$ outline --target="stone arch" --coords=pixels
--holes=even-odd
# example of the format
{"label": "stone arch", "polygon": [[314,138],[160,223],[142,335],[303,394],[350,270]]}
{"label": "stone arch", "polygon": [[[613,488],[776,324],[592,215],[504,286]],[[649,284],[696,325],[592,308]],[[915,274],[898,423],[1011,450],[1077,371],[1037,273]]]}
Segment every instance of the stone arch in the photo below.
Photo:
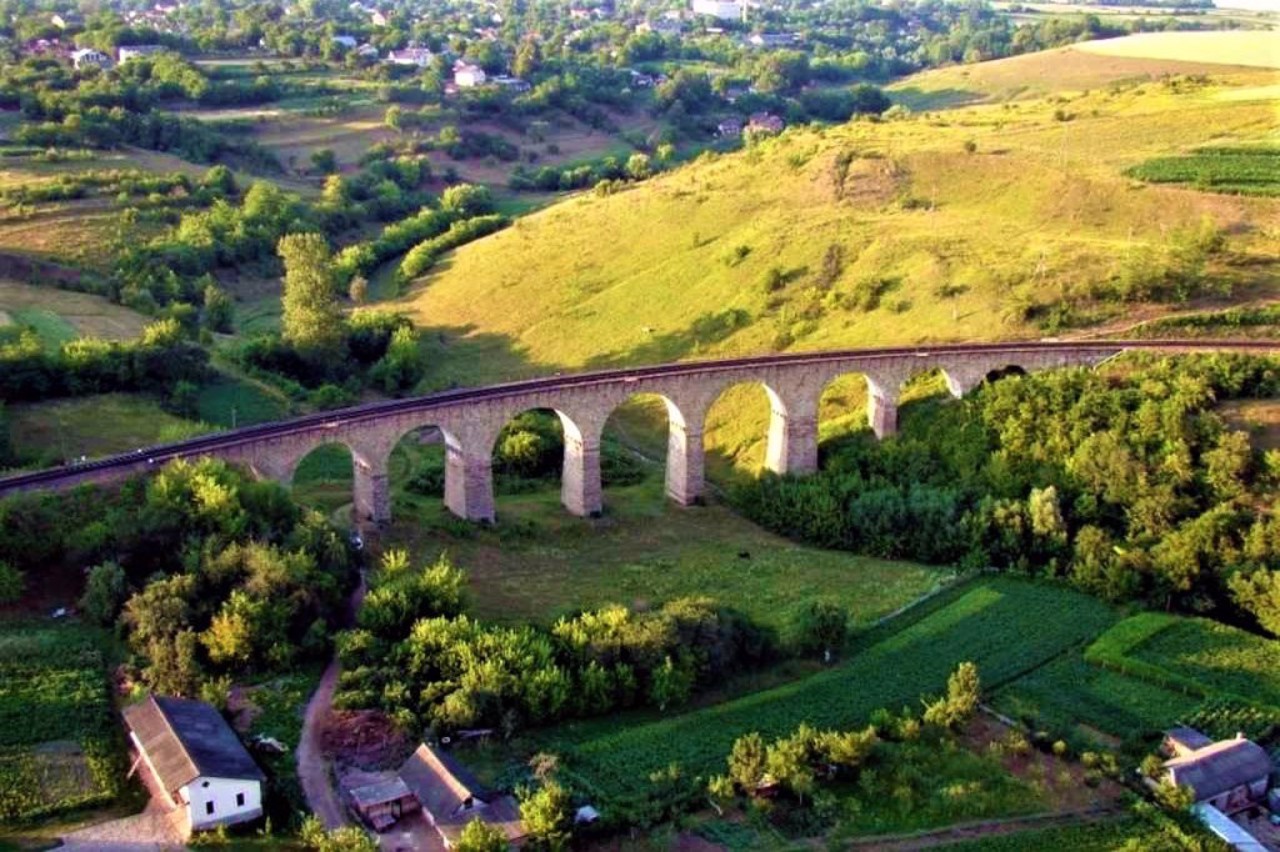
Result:
{"label": "stone arch", "polygon": [[704,423],[709,418],[715,405],[737,388],[756,387],[762,389],[769,408],[769,415],[763,463],[765,469],[782,474],[811,472],[816,469],[817,454],[816,440],[817,400],[798,391],[794,392],[785,384],[770,376],[743,376],[718,386],[710,396],[703,411]]}
{"label": "stone arch", "polygon": [[[666,430],[665,472],[666,492],[669,498],[682,505],[690,505],[700,501],[702,493],[702,453],[700,424],[695,427],[672,395],[658,390],[639,390],[626,394],[610,404],[601,426],[602,437],[609,423],[621,408],[645,397],[661,406],[665,418]],[[697,435],[697,448],[691,447],[690,434]]]}
{"label": "stone arch", "polygon": [[347,441],[337,436],[324,436],[319,440],[311,442],[290,457],[279,460],[279,472],[274,478],[291,489],[297,497],[299,491],[314,489],[311,502],[328,513],[335,511],[342,504],[335,502],[337,492],[344,491],[344,504],[348,495],[354,507],[358,461],[356,449]]}
{"label": "stone arch", "polygon": [[603,422],[583,415],[575,416],[569,413],[564,406],[547,406],[534,403],[505,413],[488,441],[490,461],[499,450],[499,443],[503,430],[516,419],[530,412],[547,411],[556,415],[563,440],[561,468],[561,502],[571,513],[580,516],[598,516],[602,510],[599,459],[599,446]]}

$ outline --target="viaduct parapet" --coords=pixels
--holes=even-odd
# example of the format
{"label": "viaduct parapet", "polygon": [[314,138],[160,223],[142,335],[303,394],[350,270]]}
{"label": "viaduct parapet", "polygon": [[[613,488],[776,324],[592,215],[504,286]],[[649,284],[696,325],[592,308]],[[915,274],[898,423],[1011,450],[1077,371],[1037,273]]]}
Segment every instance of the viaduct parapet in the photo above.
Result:
{"label": "viaduct parapet", "polygon": [[905,382],[919,373],[940,369],[953,396],[963,397],[990,375],[1013,368],[1026,372],[1065,367],[1092,367],[1125,351],[1139,349],[1160,352],[1269,352],[1280,348],[1280,341],[1088,341],[931,346],[763,356],[551,377],[366,405],[220,433],[91,462],[0,479],[0,495],[24,490],[64,488],[87,482],[110,483],[152,469],[172,459],[213,456],[246,466],[257,476],[289,484],[301,459],[321,445],[337,442],[349,448],[354,462],[354,506],[359,522],[385,523],[392,517],[387,463],[394,447],[406,435],[429,426],[438,429],[446,451],[445,505],[456,515],[469,520],[490,522],[496,519],[491,460],[499,433],[515,416],[535,408],[555,411],[563,426],[565,442],[561,500],[570,513],[582,516],[598,514],[603,508],[600,462],[601,438],[609,415],[636,394],[654,394],[665,400],[669,423],[665,489],[672,501],[685,506],[701,500],[704,487],[704,424],[711,405],[729,387],[743,383],[762,384],[771,407],[766,462],[768,469],[784,475],[816,471],[818,407],[825,387],[843,375],[862,374],[868,387],[868,420],[877,437],[896,433],[898,397]]}

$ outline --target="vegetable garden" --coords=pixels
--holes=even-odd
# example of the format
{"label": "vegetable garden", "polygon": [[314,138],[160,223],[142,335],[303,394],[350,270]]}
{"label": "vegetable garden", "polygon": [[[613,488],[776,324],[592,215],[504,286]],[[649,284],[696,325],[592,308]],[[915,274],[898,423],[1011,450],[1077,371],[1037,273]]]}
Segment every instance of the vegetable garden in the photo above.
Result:
{"label": "vegetable garden", "polygon": [[1129,170],[1131,176],[1147,182],[1190,184],[1209,191],[1226,193],[1269,196],[1280,195],[1280,149],[1237,147],[1214,147],[1200,149],[1187,156],[1153,158]]}
{"label": "vegetable garden", "polygon": [[1034,669],[1070,647],[1083,642],[1109,627],[1116,619],[1109,607],[1097,600],[1066,589],[1007,578],[984,578],[941,594],[862,638],[859,652],[847,662],[811,678],[687,714],[645,724],[619,719],[559,727],[542,745],[565,756],[566,769],[594,800],[622,811],[633,810],[655,794],[650,775],[678,764],[686,775],[702,775],[719,770],[736,737],[753,730],[769,738],[784,735],[804,721],[821,728],[847,728],[866,721],[875,709],[914,705],[922,694],[940,691],[957,660],[975,661],[987,685],[995,687]]}
{"label": "vegetable garden", "polygon": [[44,626],[14,624],[0,629],[0,821],[38,818],[67,809],[107,803],[120,793],[123,753],[111,703],[103,648],[105,634],[92,628],[70,625]]}

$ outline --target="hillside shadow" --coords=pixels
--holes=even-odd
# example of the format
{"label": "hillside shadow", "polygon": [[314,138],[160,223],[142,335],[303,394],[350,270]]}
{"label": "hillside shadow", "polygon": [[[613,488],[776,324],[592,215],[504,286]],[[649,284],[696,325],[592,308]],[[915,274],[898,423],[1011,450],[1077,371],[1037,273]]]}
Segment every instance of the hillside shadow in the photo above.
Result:
{"label": "hillside shadow", "polygon": [[982,101],[985,97],[982,93],[957,89],[946,89],[926,91],[916,87],[909,87],[888,92],[891,100],[894,104],[900,104],[916,112],[958,107]]}
{"label": "hillside shadow", "polygon": [[517,347],[513,339],[505,335],[489,332],[477,333],[475,324],[453,326],[445,325],[419,326],[420,339],[427,358],[426,373],[416,392],[424,393],[461,387],[473,387],[552,374],[558,371],[556,365],[534,362],[529,359],[526,352]]}
{"label": "hillside shadow", "polygon": [[674,361],[698,352],[704,347],[721,342],[750,324],[752,318],[749,312],[739,307],[702,315],[685,329],[651,334],[648,340],[627,350],[617,350],[593,356],[586,363],[587,368],[598,369],[664,363]]}

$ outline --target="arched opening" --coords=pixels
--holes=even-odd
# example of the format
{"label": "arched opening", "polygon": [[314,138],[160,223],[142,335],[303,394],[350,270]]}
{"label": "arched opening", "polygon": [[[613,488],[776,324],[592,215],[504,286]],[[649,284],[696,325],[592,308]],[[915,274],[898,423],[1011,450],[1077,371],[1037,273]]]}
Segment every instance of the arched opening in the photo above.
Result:
{"label": "arched opening", "polygon": [[661,511],[665,500],[664,477],[668,462],[672,422],[683,425],[683,415],[670,400],[658,394],[635,394],[614,409],[606,420],[601,439],[600,464],[602,485],[606,495],[605,502],[609,507],[622,513],[653,514]]}
{"label": "arched opening", "polygon": [[530,409],[516,415],[506,423],[498,434],[491,450],[493,487],[497,513],[508,518],[527,518],[542,512],[555,503],[562,490],[564,469],[566,435],[572,439],[582,438],[575,424],[563,414],[551,409]]}
{"label": "arched opening", "polygon": [[750,381],[733,384],[721,390],[707,411],[704,426],[705,467],[708,480],[721,485],[756,477],[768,466],[772,412],[775,407],[785,409],[775,392],[763,383]]}
{"label": "arched opening", "polygon": [[447,476],[447,449],[451,442],[456,447],[458,442],[450,433],[435,425],[425,425],[415,428],[403,435],[393,448],[388,459],[388,476],[391,492],[393,518],[423,519],[439,515],[443,510]]}
{"label": "arched opening", "polygon": [[312,449],[298,461],[294,469],[291,485],[294,498],[300,503],[321,512],[344,527],[352,522],[351,511],[354,500],[354,458],[350,448],[344,444],[335,442],[321,444]]}
{"label": "arched opening", "polygon": [[1019,365],[1013,364],[988,371],[984,378],[984,383],[993,383],[1002,379],[1015,376],[1025,376],[1027,373],[1025,369]]}

